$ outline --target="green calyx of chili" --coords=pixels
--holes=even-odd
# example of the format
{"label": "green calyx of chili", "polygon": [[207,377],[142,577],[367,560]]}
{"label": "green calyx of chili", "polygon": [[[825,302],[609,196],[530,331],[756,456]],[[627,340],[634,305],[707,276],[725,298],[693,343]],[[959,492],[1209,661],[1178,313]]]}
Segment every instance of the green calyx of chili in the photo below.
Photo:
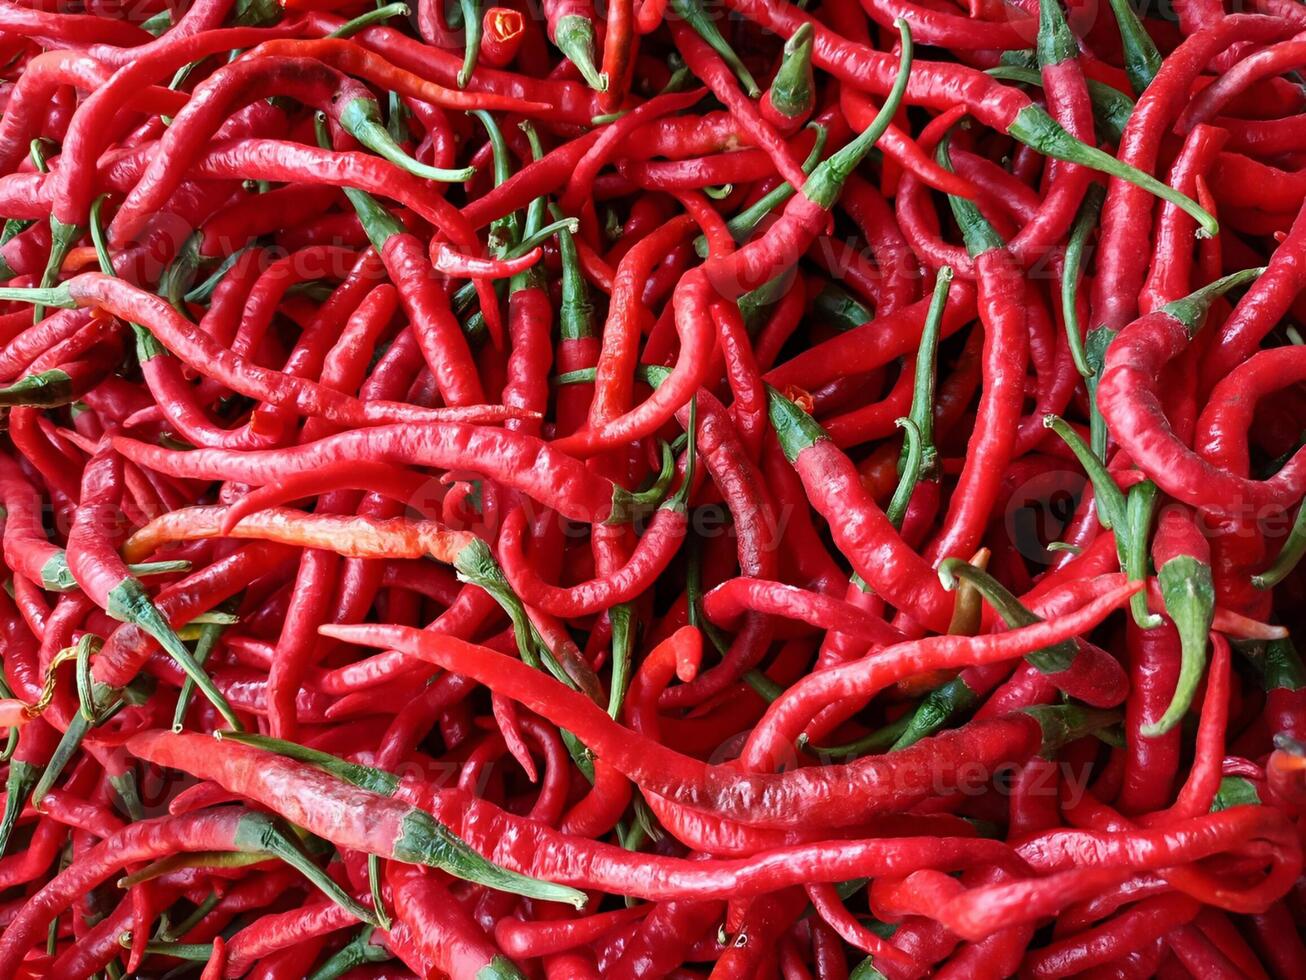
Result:
{"label": "green calyx of chili", "polygon": [[1019,111],[1008,126],[1008,134],[1046,156],[1051,156],[1069,163],[1082,165],[1133,184],[1178,207],[1194,219],[1208,238],[1218,234],[1219,224],[1213,216],[1193,200],[1150,175],[1093,146],[1083,143],[1061,127],[1044,109],[1032,103]]}
{"label": "green calyx of chili", "polygon": [[812,301],[812,314],[822,322],[842,332],[864,325],[872,320],[872,314],[869,308],[836,284],[828,282]]}
{"label": "green calyx of chili", "polygon": [[1260,805],[1262,801],[1256,785],[1246,778],[1237,776],[1225,776],[1221,780],[1209,811],[1215,813],[1237,806]]}
{"label": "green calyx of chili", "polygon": [[365,147],[414,176],[439,182],[460,183],[470,179],[475,173],[475,167],[448,169],[429,166],[413,158],[395,141],[382,120],[379,104],[373,99],[359,97],[348,102],[339,116],[340,126]]}
{"label": "green calyx of chili", "polygon": [[410,13],[410,8],[404,3],[390,3],[364,13],[348,21],[335,30],[324,36],[333,39],[346,39],[369,27],[396,17],[407,17]]}
{"label": "green calyx of chili", "polygon": [[1160,68],[1162,59],[1154,43],[1128,0],[1108,0],[1116,18],[1121,38],[1125,71],[1135,95],[1140,95],[1148,87]]}
{"label": "green calyx of chili", "polygon": [[768,385],[768,416],[778,442],[788,461],[792,464],[804,450],[829,437],[817,422],[792,401]]}
{"label": "green calyx of chili", "polygon": [[165,9],[141,22],[140,27],[148,33],[157,38],[172,27],[172,10]]}
{"label": "green calyx of chili", "polygon": [[718,29],[714,20],[708,14],[700,0],[670,0],[672,10],[682,19],[719,55],[735,75],[751,99],[757,99],[761,94],[761,90],[756,81],[744,65],[737,54],[726,41]]}
{"label": "green calyx of chili", "polygon": [[[789,184],[784,181],[727,222],[727,227],[736,242],[743,241],[765,217],[791,198],[797,191]],[[820,160],[827,142],[829,133],[828,127],[812,122],[812,127],[816,134],[813,146],[801,168],[804,173],[810,175]],[[708,245],[705,236],[699,236],[695,241],[696,252],[701,258],[708,255]]]}
{"label": "green calyx of chili", "polygon": [[[956,221],[962,234],[967,250],[971,257],[977,257],[985,253],[1005,247],[1005,243],[972,200],[948,194],[948,201]],[[950,172],[954,171],[950,159],[950,139],[946,136],[940,142],[936,151],[936,157],[941,166]]]}
{"label": "green calyx of chili", "polygon": [[555,45],[580,72],[586,83],[597,92],[606,92],[610,81],[605,73],[600,72],[595,62],[595,35],[592,23],[587,18],[577,15],[566,15],[559,19],[553,40]]}
{"label": "green calyx of chili", "polygon": [[150,598],[142,583],[129,576],[109,591],[106,610],[112,617],[137,626],[154,639],[195,684],[233,729],[240,730],[242,726],[232,708],[202,667],[197,663]]}
{"label": "green calyx of chili", "polygon": [[658,505],[663,499],[675,472],[675,460],[669,450],[664,450],[661,469],[653,484],[643,491],[631,491],[614,483],[612,506],[610,514],[605,524],[627,524],[635,517]]}
{"label": "green calyx of chili", "polygon": [[[1028,609],[998,581],[982,569],[956,558],[947,558],[938,566],[938,576],[944,587],[951,591],[957,587],[959,580],[964,580],[977,590],[1010,628],[1023,628],[1043,621]],[[1069,668],[1079,650],[1075,640],[1066,640],[1026,655],[1025,660],[1044,674],[1060,673]]]}
{"label": "green calyx of chili", "polygon": [[[51,234],[51,243],[47,262],[37,287],[46,290],[55,283],[63,263],[69,252],[84,232],[80,226],[64,223],[52,214],[50,218]],[[40,322],[45,314],[45,305],[58,305],[53,303],[44,304],[37,300],[32,317],[34,323]]]}
{"label": "green calyx of chili", "polygon": [[1043,733],[1040,754],[1049,756],[1063,746],[1088,735],[1092,735],[1121,721],[1121,714],[1116,711],[1086,708],[1078,705],[1046,705],[1023,708],[1020,712],[1030,716],[1038,723]]}
{"label": "green calyx of chili", "polygon": [[67,404],[76,398],[71,377],[63,370],[56,368],[25,377],[11,385],[0,389],[0,406],[20,406],[53,407]]}
{"label": "green calyx of chili", "polygon": [[9,839],[22,811],[25,801],[37,782],[41,774],[40,768],[28,762],[19,760],[10,762],[5,785],[5,806],[0,816],[0,858],[5,854]]}
{"label": "green calyx of chili", "polygon": [[[933,431],[937,354],[944,314],[954,275],[952,268],[945,265],[938,270],[930,304],[924,322],[916,361],[912,400],[908,417],[919,432],[921,448],[920,473],[918,479],[935,479],[937,475],[937,449],[934,443]],[[905,473],[907,468],[907,445],[899,459],[899,473]]]}
{"label": "green calyx of chili", "polygon": [[1275,587],[1296,567],[1306,552],[1306,504],[1298,507],[1293,525],[1279,553],[1270,567],[1263,572],[1252,576],[1251,580],[1254,587],[1265,590]]}
{"label": "green calyx of chili", "polygon": [[1038,29],[1036,41],[1036,54],[1040,67],[1050,67],[1078,57],[1078,48],[1074,35],[1070,30],[1060,5],[1060,0],[1040,0]]}
{"label": "green calyx of chili", "polygon": [[7,281],[13,278],[17,274],[3,256],[0,256],[0,280]]}
{"label": "green calyx of chili", "polygon": [[298,871],[325,895],[343,909],[361,920],[379,928],[380,924],[373,911],[357,902],[311,860],[296,843],[294,837],[274,820],[263,814],[251,813],[240,819],[234,839],[235,846],[241,851],[265,854],[278,858]]}
{"label": "green calyx of chili", "polygon": [[765,312],[775,303],[786,294],[793,282],[792,270],[781,274],[741,296],[738,301],[738,306],[747,331],[750,337],[755,336]]}
{"label": "green calyx of chili", "polygon": [[344,192],[352,205],[369,240],[374,248],[380,252],[388,240],[395,235],[407,231],[402,223],[387,209],[368,193],[352,188],[345,188]]}
{"label": "green calyx of chili", "polygon": [[[1149,559],[1147,545],[1158,501],[1159,489],[1151,480],[1143,480],[1131,487],[1126,497],[1126,524],[1123,539],[1118,528],[1116,532],[1116,541],[1123,569],[1131,582],[1145,581],[1149,570]],[[1146,590],[1134,594],[1130,600],[1131,615],[1141,630],[1159,627],[1163,621],[1160,616],[1149,611]]]}
{"label": "green calyx of chili", "polygon": [[[1092,378],[1097,373],[1090,365],[1087,357],[1078,314],[1078,293],[1085,249],[1093,229],[1097,226],[1106,191],[1099,183],[1092,183],[1087,190],[1074,224],[1066,247],[1061,286],[1061,300],[1063,319],[1070,350],[1076,369],[1083,378]],[[1055,4],[1055,0],[1044,0],[1045,4]]]}
{"label": "green calyx of chili", "polygon": [[170,353],[162,346],[148,329],[138,324],[132,324],[135,341],[135,345],[138,362],[142,364],[157,357],[166,356]]}
{"label": "green calyx of chili", "polygon": [[504,954],[497,954],[486,964],[476,971],[476,980],[525,980],[525,976]]}
{"label": "green calyx of chili", "polygon": [[978,700],[978,696],[959,675],[931,691],[909,717],[908,723],[889,750],[898,751],[908,747],[940,730],[952,719],[970,709]]}
{"label": "green calyx of chili", "polygon": [[815,100],[815,83],[812,65],[812,58],[814,46],[814,30],[810,23],[804,22],[786,42],[783,49],[782,62],[773,79],[768,93],[772,107],[784,117],[794,119],[806,116],[812,110]]}
{"label": "green calyx of chili", "polygon": [[[1087,78],[1087,83],[1096,129],[1107,142],[1118,144],[1133,111],[1134,103],[1130,97],[1109,85]],[[1043,86],[1041,76],[1032,65],[1010,65],[1004,64],[986,70],[986,74],[999,79],[1039,87]]]}
{"label": "green calyx of chili", "polygon": [[1262,661],[1263,687],[1267,690],[1283,689],[1294,691],[1306,688],[1306,670],[1291,640],[1287,638],[1268,641]]}
{"label": "green calyx of chili", "polygon": [[[394,958],[388,948],[369,942],[373,931],[370,927],[364,927],[355,937],[333,954],[306,978],[309,980],[333,980],[368,964],[385,962]],[[369,868],[371,860],[374,856],[369,856]]]}
{"label": "green calyx of chili", "polygon": [[1178,320],[1185,328],[1190,339],[1199,331],[1214,300],[1231,290],[1255,280],[1265,271],[1265,267],[1254,267],[1230,274],[1207,285],[1184,297],[1166,304],[1157,311]]}
{"label": "green calyx of chili", "polygon": [[890,92],[876,116],[865,130],[819,165],[803,185],[802,192],[811,202],[828,211],[837,199],[846,180],[887,129],[899,109],[906,91],[913,61],[913,46],[910,28],[905,20],[899,19],[895,21],[900,33],[901,54],[898,73]]}
{"label": "green calyx of chili", "polygon": [[868,956],[855,966],[852,971],[848,973],[848,980],[888,980],[888,977],[875,966],[875,956]]}
{"label": "green calyx of chili", "polygon": [[489,862],[430,815],[414,807],[403,819],[401,832],[393,846],[393,858],[400,861],[440,868],[455,877],[501,891],[545,901],[567,903],[580,910],[588,902],[585,893],[573,888],[527,877]]}
{"label": "green calyx of chili", "polygon": [[589,662],[565,649],[561,663],[538,634],[530,620],[529,614],[485,542],[474,537],[455,557],[453,566],[460,581],[478,586],[494,598],[511,620],[518,649],[523,661],[536,669],[547,669],[556,679],[600,704],[602,697],[601,686]]}
{"label": "green calyx of chili", "polygon": [[236,26],[261,26],[273,23],[280,18],[282,10],[276,0],[237,0],[235,7],[235,13],[234,22]]}
{"label": "green calyx of chili", "polygon": [[1181,641],[1181,656],[1179,677],[1170,703],[1157,722],[1141,727],[1142,735],[1153,737],[1166,733],[1182,720],[1192,703],[1206,667],[1209,633],[1212,625],[1216,598],[1211,567],[1190,555],[1180,555],[1166,562],[1156,573],[1166,612],[1175,625]]}

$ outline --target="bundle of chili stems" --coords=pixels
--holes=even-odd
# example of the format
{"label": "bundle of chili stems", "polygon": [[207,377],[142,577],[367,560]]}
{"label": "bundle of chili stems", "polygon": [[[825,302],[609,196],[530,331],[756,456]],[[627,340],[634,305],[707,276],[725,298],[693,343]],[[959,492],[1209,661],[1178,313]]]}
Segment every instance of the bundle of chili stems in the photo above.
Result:
{"label": "bundle of chili stems", "polygon": [[1306,673],[1292,635],[1306,605],[1306,345],[1306,9],[1290,0],[1182,0],[1158,9],[1053,0],[636,0],[370,5],[367,0],[3,1],[0,5],[0,479],[5,577],[0,597],[0,977],[509,978],[1303,977],[1306,973]]}

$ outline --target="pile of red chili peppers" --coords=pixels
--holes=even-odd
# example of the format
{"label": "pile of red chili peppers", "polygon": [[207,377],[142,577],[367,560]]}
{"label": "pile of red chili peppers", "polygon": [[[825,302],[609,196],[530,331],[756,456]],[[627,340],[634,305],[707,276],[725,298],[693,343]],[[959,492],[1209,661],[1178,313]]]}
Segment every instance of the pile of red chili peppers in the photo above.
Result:
{"label": "pile of red chili peppers", "polygon": [[1296,643],[1306,631],[1306,92],[1306,8],[1290,0],[1175,0],[1167,5],[1045,0],[509,0],[373,4],[366,0],[0,0],[0,495],[5,573],[0,599],[0,978],[784,978],[1286,978],[1306,977],[1306,671]]}

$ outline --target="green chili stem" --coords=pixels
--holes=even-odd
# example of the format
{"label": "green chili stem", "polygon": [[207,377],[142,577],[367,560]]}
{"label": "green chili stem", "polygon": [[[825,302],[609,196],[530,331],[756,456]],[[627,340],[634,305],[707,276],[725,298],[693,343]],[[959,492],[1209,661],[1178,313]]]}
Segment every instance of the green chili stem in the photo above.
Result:
{"label": "green chili stem", "polygon": [[390,3],[362,14],[348,21],[325,36],[331,38],[346,39],[369,27],[395,17],[407,17],[410,12],[409,6],[402,3]]}
{"label": "green chili stem", "polygon": [[1086,356],[1077,307],[1078,292],[1084,254],[1088,239],[1098,222],[1101,209],[1105,196],[1105,190],[1100,184],[1092,183],[1086,193],[1066,247],[1061,285],[1061,295],[1063,319],[1071,354],[1077,371],[1085,378],[1094,377],[1096,373],[1089,364]]}
{"label": "green chili stem", "polygon": [[[956,588],[958,579],[968,581],[984,598],[1010,628],[1023,628],[1043,621],[1028,609],[992,576],[982,569],[956,558],[947,558],[939,565],[938,574],[943,585],[950,590]],[[1025,660],[1044,673],[1059,673],[1067,669],[1077,654],[1078,648],[1075,640],[1066,640],[1026,655]]]}
{"label": "green chili stem", "polygon": [[912,419],[905,417],[896,420],[895,425],[904,431],[903,457],[905,461],[898,484],[885,512],[888,519],[896,529],[901,529],[901,525],[922,472],[924,451],[922,437],[918,426]]}
{"label": "green chili stem", "polygon": [[[1159,488],[1151,480],[1144,480],[1131,487],[1126,499],[1126,526],[1123,541],[1118,527],[1116,531],[1117,550],[1121,552],[1122,565],[1129,581],[1140,582],[1146,579],[1149,565],[1147,545],[1158,502]],[[1151,629],[1162,625],[1161,616],[1149,612],[1146,590],[1135,593],[1130,599],[1131,616],[1141,629]]]}
{"label": "green chili stem", "polygon": [[[923,326],[916,363],[912,401],[908,416],[919,432],[921,445],[921,479],[933,479],[937,474],[937,451],[934,441],[934,412],[937,353],[943,318],[954,274],[951,267],[944,265],[938,271],[931,300]],[[905,472],[907,446],[899,458],[899,472]]]}
{"label": "green chili stem", "polygon": [[1306,503],[1299,507],[1289,534],[1283,546],[1270,567],[1263,572],[1252,576],[1252,584],[1259,589],[1266,590],[1275,587],[1296,567],[1306,553]]}
{"label": "green chili stem", "polygon": [[699,0],[671,0],[671,6],[675,14],[681,18],[718,54],[740,81],[750,98],[755,99],[760,98],[761,90],[754,78],[743,64],[738,55],[726,41],[714,21],[708,14]]}

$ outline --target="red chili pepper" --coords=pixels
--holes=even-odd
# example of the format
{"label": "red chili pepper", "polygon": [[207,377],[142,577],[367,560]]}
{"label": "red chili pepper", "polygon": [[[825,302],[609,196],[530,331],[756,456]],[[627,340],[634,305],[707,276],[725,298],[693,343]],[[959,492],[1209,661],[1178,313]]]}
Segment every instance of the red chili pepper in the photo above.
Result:
{"label": "red chili pepper", "polygon": [[1249,270],[1218,281],[1129,325],[1111,344],[1098,391],[1099,403],[1110,430],[1139,466],[1169,494],[1192,506],[1218,514],[1237,507],[1286,505],[1299,497],[1306,486],[1299,471],[1301,464],[1290,463],[1268,481],[1253,481],[1214,467],[1172,439],[1166,438],[1156,422],[1161,413],[1154,386],[1160,367],[1183,350],[1200,326],[1210,302],[1225,290],[1258,276],[1261,270]]}
{"label": "red chili pepper", "polygon": [[431,966],[453,977],[473,977],[478,976],[512,978],[524,976],[496,947],[447,890],[433,875],[392,862],[387,867],[399,922],[407,926],[417,947]]}
{"label": "red chili pepper", "polygon": [[116,544],[123,530],[116,506],[121,496],[122,461],[113,451],[105,449],[92,458],[83,475],[80,501],[68,539],[67,563],[72,576],[90,599],[116,619],[139,627],[157,641],[233,727],[240,728],[236,715],[185,646],[181,643],[140,582],[116,555]]}
{"label": "red chili pepper", "polygon": [[[646,741],[623,745],[611,737],[607,715],[580,723],[592,713],[571,696],[546,704],[547,696],[533,693],[544,677],[524,667],[528,675],[521,674],[510,660],[446,638],[422,638],[399,630],[374,627],[322,627],[326,634],[345,639],[364,639],[379,646],[396,647],[431,657],[449,656],[461,673],[469,673],[548,717],[566,706],[571,730],[644,788],[685,804],[744,819],[765,826],[789,826],[793,821],[780,804],[791,793],[804,797],[808,820],[843,822],[853,815],[846,806],[848,799],[861,798],[870,807],[884,789],[860,785],[859,766],[850,767],[847,782],[833,774],[815,777],[809,788],[802,772],[774,777],[759,775],[750,777],[715,775],[713,770]],[[999,753],[1022,753],[1039,726],[1012,719],[994,723],[993,749]],[[732,798],[730,786],[741,781],[756,784],[756,799]],[[920,790],[892,790],[880,806],[900,806]],[[1095,615],[1128,594],[1122,591],[1092,608]],[[1003,635],[1008,644],[1020,642],[1025,637],[1020,632]],[[901,765],[911,765],[911,751],[895,760]],[[1074,629],[1074,617],[1066,617],[1062,629]],[[843,784],[841,792],[827,797],[837,784]],[[921,743],[920,750],[933,751],[929,743]],[[919,673],[921,668],[913,662],[909,671]],[[938,752],[953,751],[939,744]],[[1007,650],[1000,642],[996,649]]]}

